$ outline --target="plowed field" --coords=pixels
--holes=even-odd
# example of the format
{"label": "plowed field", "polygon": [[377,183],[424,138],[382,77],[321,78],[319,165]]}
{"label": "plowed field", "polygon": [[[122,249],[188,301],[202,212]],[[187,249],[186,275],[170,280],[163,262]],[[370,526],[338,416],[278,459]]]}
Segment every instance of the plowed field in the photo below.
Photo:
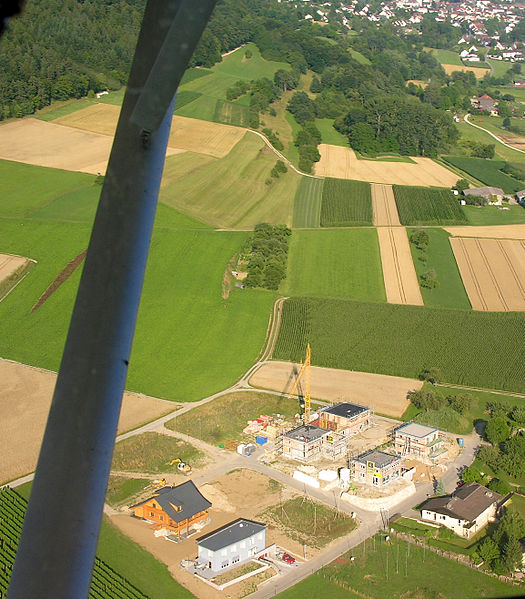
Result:
{"label": "plowed field", "polygon": [[452,247],[472,306],[475,310],[490,311],[525,311],[525,240],[509,240],[462,238],[451,238]]}
{"label": "plowed field", "polygon": [[315,171],[318,176],[350,179],[387,184],[413,185],[449,187],[455,184],[458,178],[456,174],[439,165],[429,158],[419,157],[411,158],[416,163],[358,160],[354,151],[349,148],[326,144],[319,144],[319,151],[322,159],[315,165]]}
{"label": "plowed field", "polygon": [[373,213],[373,221],[375,226],[399,226],[401,225],[392,186],[388,185],[372,184],[371,189],[372,193]]}

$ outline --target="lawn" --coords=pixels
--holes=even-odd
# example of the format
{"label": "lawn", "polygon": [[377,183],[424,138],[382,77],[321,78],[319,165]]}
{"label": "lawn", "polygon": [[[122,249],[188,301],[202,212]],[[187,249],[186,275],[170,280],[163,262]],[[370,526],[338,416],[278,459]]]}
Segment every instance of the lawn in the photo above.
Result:
{"label": "lawn", "polygon": [[[140,435],[133,436],[116,443],[113,457],[112,470],[156,474],[168,472],[174,474],[178,473],[176,466],[171,466],[170,462],[177,457],[183,462],[196,467],[205,463],[205,455],[192,445],[173,437],[153,432],[147,432]],[[180,472],[181,477],[185,476]]]}
{"label": "lawn", "polygon": [[445,225],[466,224],[467,220],[461,208],[458,198],[452,194],[451,190],[446,188],[435,188],[394,185],[393,189],[401,223],[405,225],[435,225],[440,224]]}
{"label": "lawn", "polygon": [[440,64],[446,64],[459,66],[463,66],[463,63],[458,53],[454,51],[442,49],[432,49],[431,54],[437,59]]}
{"label": "lawn", "polygon": [[211,402],[199,406],[167,422],[165,426],[171,430],[176,430],[215,445],[222,444],[231,440],[239,442],[247,438],[242,435],[242,431],[247,425],[248,421],[258,417],[262,414],[266,415],[279,414],[291,418],[298,412],[298,405],[297,400],[261,392],[250,392],[245,391],[224,395]]}
{"label": "lawn", "polygon": [[498,225],[525,224],[525,208],[518,205],[507,206],[508,209],[503,210],[496,206],[485,206],[481,207],[471,206],[463,206],[462,208],[467,217],[470,225]]}
{"label": "lawn", "polygon": [[500,170],[504,165],[504,161],[482,159],[478,158],[461,156],[444,156],[442,160],[460,169],[474,177],[488,186],[501,187],[505,193],[512,194],[522,189],[525,184],[504,173]]}
{"label": "lawn", "polygon": [[304,597],[372,597],[376,599],[426,598],[453,599],[460,597],[467,599],[477,599],[481,597],[501,598],[522,596],[522,587],[508,584],[423,548],[406,542],[394,536],[390,536],[390,542],[385,542],[383,534],[378,534],[373,539],[369,539],[298,584],[278,595],[279,599],[300,599]]}
{"label": "lawn", "polygon": [[511,505],[519,512],[523,519],[524,517],[525,519],[525,498],[523,495],[513,494],[511,502]]}
{"label": "lawn", "polygon": [[219,159],[203,158],[187,153],[167,157],[163,185],[160,196],[162,202],[210,225],[226,228],[250,228],[260,222],[269,222],[273,224],[292,224],[294,196],[301,177],[290,169],[277,179],[271,179],[271,171],[278,159],[259,137],[251,133],[246,133],[242,140],[235,145],[228,155]]}
{"label": "lawn", "polygon": [[296,191],[294,200],[293,223],[293,228],[316,228],[320,227],[320,219],[322,198],[322,194],[324,179],[303,176],[301,179]]}
{"label": "lawn", "polygon": [[351,298],[366,301],[386,301],[378,241],[376,230],[372,228],[360,229],[305,231],[294,231],[291,240],[288,262],[287,277],[284,281],[282,291],[284,295]]}
{"label": "lawn", "polygon": [[[489,389],[501,389],[521,392],[525,391],[525,345],[522,340],[525,327],[525,313],[490,313],[374,303],[363,303],[339,299],[293,298],[286,301],[283,308],[283,321],[274,354],[275,359],[298,361],[303,355],[307,342],[311,344],[315,365],[416,378],[424,369],[434,367],[440,369],[445,382],[474,386]],[[506,356],[502,361],[495,356]],[[491,350],[486,351],[489,342]]]}
{"label": "lawn", "polygon": [[323,188],[320,222],[322,227],[338,227],[372,225],[372,206],[371,187],[369,183],[358,181],[330,178],[326,178]]}
{"label": "lawn", "polygon": [[315,124],[321,134],[322,138],[322,143],[347,147],[349,146],[348,139],[342,134],[337,131],[333,126],[334,120],[326,117],[322,119],[318,118],[315,120]]}
{"label": "lawn", "polygon": [[[425,252],[418,250],[414,243],[410,243],[413,260],[418,278],[424,273],[432,269],[435,270],[439,284],[436,288],[430,289],[422,286],[421,291],[425,306],[447,308],[469,309],[471,306],[462,281],[449,240],[450,235],[442,229],[431,229],[426,229],[430,242],[428,248]],[[416,230],[412,228],[409,232],[409,237]],[[426,256],[426,262],[421,260]]]}
{"label": "lawn", "polygon": [[110,475],[106,496],[106,501],[112,506],[118,506],[128,502],[129,505],[129,499],[140,493],[150,485],[151,481],[148,479],[132,478]]}

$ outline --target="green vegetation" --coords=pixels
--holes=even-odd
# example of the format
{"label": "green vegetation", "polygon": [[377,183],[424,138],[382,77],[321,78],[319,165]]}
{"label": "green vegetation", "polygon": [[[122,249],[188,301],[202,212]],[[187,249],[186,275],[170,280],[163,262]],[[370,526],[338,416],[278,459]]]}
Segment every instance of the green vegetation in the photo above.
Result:
{"label": "green vegetation", "polygon": [[324,179],[303,176],[301,178],[295,194],[293,216],[293,228],[318,228],[320,225],[320,219],[322,198],[322,194]]}
{"label": "green vegetation", "polygon": [[[455,124],[460,133],[460,145],[465,145],[465,143],[474,142],[485,144],[495,144],[495,159],[511,162],[517,162],[523,164],[525,157],[525,155],[517,151],[498,142],[486,132],[462,121]],[[476,121],[473,117],[471,120]]]}
{"label": "green vegetation", "polygon": [[481,207],[471,206],[463,206],[462,208],[468,220],[470,225],[494,225],[517,224],[525,224],[525,209],[521,206],[511,206],[505,207],[509,209],[502,210],[497,206],[485,206]]}
{"label": "green vegetation", "polygon": [[438,60],[440,64],[446,64],[450,65],[463,66],[463,63],[458,53],[454,51],[442,49],[432,49],[431,54]]}
{"label": "green vegetation", "polygon": [[[432,289],[421,285],[421,291],[425,305],[433,307],[469,309],[470,305],[449,240],[450,235],[442,229],[424,229],[429,241],[426,248],[418,249],[417,245],[411,242],[410,246],[416,271],[419,278],[430,269],[435,271],[439,285]],[[411,238],[417,230],[410,230],[409,234]]]}
{"label": "green vegetation", "polygon": [[357,51],[352,48],[349,48],[348,50],[354,60],[355,60],[359,63],[365,65],[369,65],[371,64],[370,60]]}
{"label": "green vegetation", "polygon": [[285,295],[306,296],[339,297],[371,301],[386,301],[377,233],[375,229],[361,229],[306,231],[294,231],[291,241],[287,277],[281,290]]}
{"label": "green vegetation", "polygon": [[106,496],[106,501],[113,506],[119,506],[126,502],[129,503],[129,499],[135,496],[139,493],[143,491],[146,487],[150,485],[150,480],[146,479],[132,478],[110,475]]}
{"label": "green vegetation", "polygon": [[199,98],[201,94],[198,92],[187,90],[180,90],[177,94],[175,105],[175,111],[180,108],[190,103]]}
{"label": "green vegetation", "polygon": [[224,395],[211,402],[199,406],[186,413],[176,417],[172,420],[167,422],[165,426],[171,430],[175,430],[192,436],[212,444],[222,444],[231,440],[239,442],[243,439],[242,430],[247,426],[247,422],[262,415],[282,414],[290,419],[298,412],[298,405],[297,400],[271,394],[256,392],[243,391]]}
{"label": "green vegetation", "polygon": [[253,112],[248,107],[241,104],[218,99],[215,105],[215,112],[213,120],[216,122],[237,126],[245,127],[247,128],[252,126],[251,121]]}
{"label": "green vegetation", "polygon": [[501,168],[505,166],[505,163],[501,161],[459,156],[443,156],[444,161],[458,168],[482,182],[488,186],[500,187],[507,193],[511,194],[523,189],[523,183],[502,172]]}
{"label": "green vegetation", "polygon": [[321,548],[333,540],[350,533],[356,526],[354,519],[341,512],[302,496],[289,499],[280,505],[267,509],[262,516],[265,521],[270,521],[278,528],[285,531],[285,534],[302,544],[306,544],[312,547]]}
{"label": "green vegetation", "polygon": [[507,71],[513,67],[515,63],[510,62],[502,60],[498,60],[488,59],[487,63],[493,67],[494,71],[494,77],[499,78],[503,77],[507,72]]}
{"label": "green vegetation", "polygon": [[316,126],[321,133],[321,143],[348,147],[348,139],[334,128],[333,123],[333,119],[327,118],[317,118],[314,122]]}
{"label": "green vegetation", "polygon": [[322,197],[320,224],[325,227],[344,226],[359,226],[372,224],[372,208],[371,187],[369,183],[358,181],[328,178],[324,182]]}
{"label": "green vegetation", "polygon": [[243,257],[247,262],[247,268],[246,287],[260,287],[272,290],[277,290],[281,282],[286,276],[286,272],[289,242],[291,231],[284,225],[271,225],[267,223],[262,223],[255,226],[253,235],[248,238],[243,249]]}
{"label": "green vegetation", "polygon": [[178,473],[176,466],[170,466],[170,462],[175,458],[179,458],[184,462],[194,466],[202,465],[205,460],[204,454],[193,446],[176,438],[152,432],[147,432],[140,435],[133,436],[116,443],[113,456],[112,469],[117,471],[144,472],[153,474],[169,472]]}
{"label": "green vegetation", "polygon": [[458,198],[454,196],[450,189],[394,185],[393,189],[401,223],[405,225],[432,225],[441,224],[445,225],[466,224],[466,218],[461,208]]}
{"label": "green vegetation", "polygon": [[[453,599],[459,596],[466,599],[476,599],[480,597],[503,598],[522,595],[522,587],[504,583],[497,579],[448,559],[426,549],[406,542],[392,535],[389,542],[384,541],[384,535],[378,534],[372,539],[367,540],[316,573],[284,592],[277,595],[278,599],[299,599],[305,597],[334,597],[335,599],[353,597],[372,597],[376,599],[390,599],[394,597],[439,597],[445,599]],[[429,576],[429,572],[440,572],[439,576]]]}
{"label": "green vegetation", "polygon": [[[524,375],[525,349],[522,336],[525,320],[524,313],[492,313],[357,302],[346,300],[303,298],[294,298],[286,301],[283,308],[283,321],[274,353],[276,359],[299,361],[303,355],[308,341],[312,348],[312,361],[314,365],[417,378],[423,370],[433,367],[440,369],[444,381],[487,388],[525,391]],[[491,339],[491,352],[486,351],[487,339]],[[494,360],[497,355],[504,355],[506,360]]]}
{"label": "green vegetation", "polygon": [[[265,77],[272,80],[276,71],[281,70],[290,70],[290,65],[285,62],[280,62],[271,60],[267,60],[262,57],[258,47],[253,43],[248,43],[245,46],[223,58],[223,60],[214,66],[213,71],[240,79],[254,80]],[[250,51],[252,55],[249,59],[245,56],[247,51]]]}
{"label": "green vegetation", "polygon": [[66,116],[72,113],[85,108],[95,103],[95,101],[87,98],[83,98],[79,99],[69,100],[55,102],[48,107],[46,107],[39,111],[35,116],[40,120],[48,122],[64,116]]}

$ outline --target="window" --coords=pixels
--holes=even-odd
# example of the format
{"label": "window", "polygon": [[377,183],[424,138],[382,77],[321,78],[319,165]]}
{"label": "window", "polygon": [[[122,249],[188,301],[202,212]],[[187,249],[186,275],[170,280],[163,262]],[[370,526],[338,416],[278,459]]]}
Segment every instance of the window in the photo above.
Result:
{"label": "window", "polygon": [[221,563],[221,568],[224,568],[228,566],[229,564],[229,560],[226,560]]}
{"label": "window", "polygon": [[230,552],[236,552],[237,548],[237,544],[235,544],[230,547]]}
{"label": "window", "polygon": [[152,510],[150,513],[151,518],[152,517],[156,516],[155,515],[155,514]]}
{"label": "window", "polygon": [[241,556],[237,555],[232,558],[232,562],[231,562],[232,564],[236,563],[240,561],[240,557]]}
{"label": "window", "polygon": [[164,519],[164,518],[161,514],[160,519],[162,522]]}

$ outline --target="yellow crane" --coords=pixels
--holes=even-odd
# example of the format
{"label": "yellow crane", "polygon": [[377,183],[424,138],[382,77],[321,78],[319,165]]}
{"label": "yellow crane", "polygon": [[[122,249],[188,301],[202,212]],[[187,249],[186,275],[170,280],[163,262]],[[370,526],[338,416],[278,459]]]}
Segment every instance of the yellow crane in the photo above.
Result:
{"label": "yellow crane", "polygon": [[295,382],[289,394],[292,395],[296,392],[303,377],[305,378],[304,393],[304,408],[303,423],[308,425],[310,421],[311,409],[310,386],[310,375],[311,353],[310,343],[307,348],[306,358],[299,371]]}

